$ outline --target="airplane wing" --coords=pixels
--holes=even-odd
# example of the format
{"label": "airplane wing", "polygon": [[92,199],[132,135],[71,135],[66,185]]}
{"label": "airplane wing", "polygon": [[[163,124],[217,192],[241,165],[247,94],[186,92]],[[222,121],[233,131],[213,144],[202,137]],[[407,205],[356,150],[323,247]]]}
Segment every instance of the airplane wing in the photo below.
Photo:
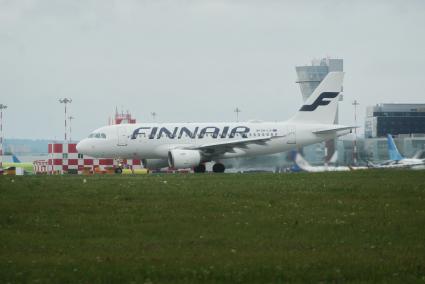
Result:
{"label": "airplane wing", "polygon": [[196,149],[201,151],[207,155],[214,155],[223,154],[227,152],[234,152],[234,148],[239,148],[243,149],[248,147],[247,146],[251,144],[264,145],[268,141],[275,139],[285,137],[283,136],[268,136],[264,137],[240,139],[232,141],[219,142],[213,143],[204,144],[187,148],[185,149]]}

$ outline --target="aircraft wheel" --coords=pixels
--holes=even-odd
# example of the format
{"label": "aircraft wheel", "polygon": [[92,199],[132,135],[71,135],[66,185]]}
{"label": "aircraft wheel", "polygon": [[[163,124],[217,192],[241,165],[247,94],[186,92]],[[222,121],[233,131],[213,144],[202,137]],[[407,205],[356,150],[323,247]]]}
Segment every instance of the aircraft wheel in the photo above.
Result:
{"label": "aircraft wheel", "polygon": [[203,164],[201,164],[195,167],[194,168],[194,172],[197,173],[205,173],[206,169],[205,165]]}
{"label": "aircraft wheel", "polygon": [[225,166],[221,163],[217,163],[213,165],[213,172],[216,173],[224,173],[225,169]]}

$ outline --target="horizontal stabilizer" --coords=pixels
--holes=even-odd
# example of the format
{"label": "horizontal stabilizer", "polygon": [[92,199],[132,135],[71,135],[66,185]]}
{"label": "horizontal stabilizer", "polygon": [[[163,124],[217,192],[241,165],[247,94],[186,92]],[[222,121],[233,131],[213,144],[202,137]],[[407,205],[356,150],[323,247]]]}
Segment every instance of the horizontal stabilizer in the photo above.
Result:
{"label": "horizontal stabilizer", "polygon": [[339,132],[340,131],[351,130],[359,127],[357,126],[345,126],[341,127],[336,127],[324,129],[319,130],[315,131],[312,132],[316,134],[321,134],[326,135]]}

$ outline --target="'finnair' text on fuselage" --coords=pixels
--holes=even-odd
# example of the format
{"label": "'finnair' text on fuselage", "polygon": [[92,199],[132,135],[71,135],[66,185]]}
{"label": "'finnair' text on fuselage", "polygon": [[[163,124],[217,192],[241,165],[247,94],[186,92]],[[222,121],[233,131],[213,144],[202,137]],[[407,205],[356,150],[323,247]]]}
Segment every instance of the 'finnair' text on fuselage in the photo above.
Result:
{"label": "'finnair' text on fuselage", "polygon": [[222,128],[214,126],[209,126],[201,128],[197,126],[192,129],[185,127],[174,127],[173,129],[169,129],[165,127],[140,127],[135,129],[131,135],[131,139],[137,139],[138,136],[148,137],[150,139],[159,139],[164,136],[170,139],[181,139],[185,135],[193,139],[197,138],[201,139],[208,135],[213,138],[233,138],[239,134],[242,138],[247,138],[247,134],[250,132],[250,128],[245,126],[239,126],[231,128],[229,126],[225,126]]}

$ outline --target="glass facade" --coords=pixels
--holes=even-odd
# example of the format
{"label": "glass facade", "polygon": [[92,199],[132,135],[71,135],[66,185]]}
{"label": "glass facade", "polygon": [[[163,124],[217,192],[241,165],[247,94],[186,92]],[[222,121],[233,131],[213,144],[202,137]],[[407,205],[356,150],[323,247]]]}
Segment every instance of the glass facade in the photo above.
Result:
{"label": "glass facade", "polygon": [[421,133],[425,133],[425,116],[419,117],[398,117],[395,116],[391,117],[378,117],[377,120],[378,127],[377,128],[377,137],[383,137],[388,134],[397,135],[402,134]]}
{"label": "glass facade", "polygon": [[388,134],[396,135],[405,134],[421,134],[425,133],[425,104],[382,104],[377,106],[368,107],[367,114],[365,121],[365,138],[385,137]]}

